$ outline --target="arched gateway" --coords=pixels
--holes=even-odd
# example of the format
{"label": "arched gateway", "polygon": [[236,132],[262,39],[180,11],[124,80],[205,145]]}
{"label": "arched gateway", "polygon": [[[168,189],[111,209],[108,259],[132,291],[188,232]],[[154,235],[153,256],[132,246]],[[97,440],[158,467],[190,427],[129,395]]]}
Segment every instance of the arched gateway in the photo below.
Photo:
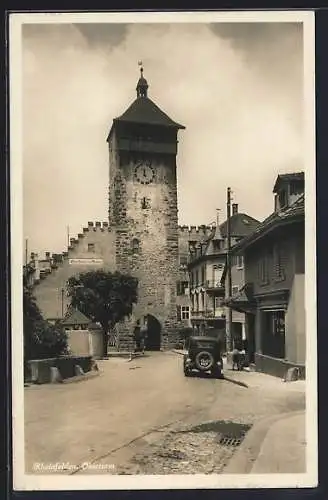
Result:
{"label": "arched gateway", "polygon": [[151,351],[159,351],[161,347],[161,325],[159,321],[153,316],[149,314],[147,316],[147,326],[148,328],[146,344],[146,350]]}

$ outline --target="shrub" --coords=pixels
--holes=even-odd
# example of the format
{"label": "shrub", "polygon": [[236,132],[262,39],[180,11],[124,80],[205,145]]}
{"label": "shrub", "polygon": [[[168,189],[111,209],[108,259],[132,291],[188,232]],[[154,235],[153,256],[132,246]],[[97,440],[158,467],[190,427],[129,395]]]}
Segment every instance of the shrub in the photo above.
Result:
{"label": "shrub", "polygon": [[25,341],[24,345],[25,357],[26,360],[35,359],[42,359],[56,357],[63,354],[67,354],[67,336],[65,330],[57,324],[53,325],[44,319],[34,321],[31,331],[25,333]]}

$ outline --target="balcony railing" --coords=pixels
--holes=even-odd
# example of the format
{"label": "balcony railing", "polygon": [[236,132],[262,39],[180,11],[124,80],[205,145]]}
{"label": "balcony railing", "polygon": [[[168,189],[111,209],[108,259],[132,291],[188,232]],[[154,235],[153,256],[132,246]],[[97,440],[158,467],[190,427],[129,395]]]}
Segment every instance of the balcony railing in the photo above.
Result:
{"label": "balcony railing", "polygon": [[213,289],[217,289],[224,290],[224,286],[222,286],[221,282],[217,280],[207,280],[205,284],[206,288]]}
{"label": "balcony railing", "polygon": [[211,319],[211,318],[215,319],[224,318],[225,316],[225,311],[224,307],[219,307],[221,308],[217,308],[214,310],[206,310],[191,311],[191,318],[198,319],[202,318],[207,319]]}

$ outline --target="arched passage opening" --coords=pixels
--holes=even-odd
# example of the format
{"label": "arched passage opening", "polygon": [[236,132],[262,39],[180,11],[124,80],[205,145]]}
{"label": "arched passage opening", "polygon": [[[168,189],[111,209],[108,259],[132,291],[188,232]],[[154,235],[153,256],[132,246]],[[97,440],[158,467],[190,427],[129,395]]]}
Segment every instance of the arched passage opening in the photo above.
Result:
{"label": "arched passage opening", "polygon": [[149,314],[148,314],[146,318],[147,318],[147,337],[145,345],[147,351],[156,351],[160,350],[161,346],[161,325],[159,321],[153,316]]}

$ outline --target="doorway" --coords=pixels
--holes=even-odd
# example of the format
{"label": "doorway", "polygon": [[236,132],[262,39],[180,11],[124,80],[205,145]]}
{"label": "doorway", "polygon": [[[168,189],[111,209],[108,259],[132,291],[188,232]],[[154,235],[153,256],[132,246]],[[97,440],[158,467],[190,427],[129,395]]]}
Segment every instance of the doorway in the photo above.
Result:
{"label": "doorway", "polygon": [[247,336],[246,340],[247,344],[247,349],[246,349],[250,363],[254,364],[255,362],[255,353],[256,349],[255,338],[255,314],[247,313],[246,317],[247,325]]}
{"label": "doorway", "polygon": [[151,315],[147,315],[147,330],[148,328],[146,343],[145,341],[145,346],[146,350],[151,351],[159,351],[161,347],[161,325],[159,321],[153,316]]}

